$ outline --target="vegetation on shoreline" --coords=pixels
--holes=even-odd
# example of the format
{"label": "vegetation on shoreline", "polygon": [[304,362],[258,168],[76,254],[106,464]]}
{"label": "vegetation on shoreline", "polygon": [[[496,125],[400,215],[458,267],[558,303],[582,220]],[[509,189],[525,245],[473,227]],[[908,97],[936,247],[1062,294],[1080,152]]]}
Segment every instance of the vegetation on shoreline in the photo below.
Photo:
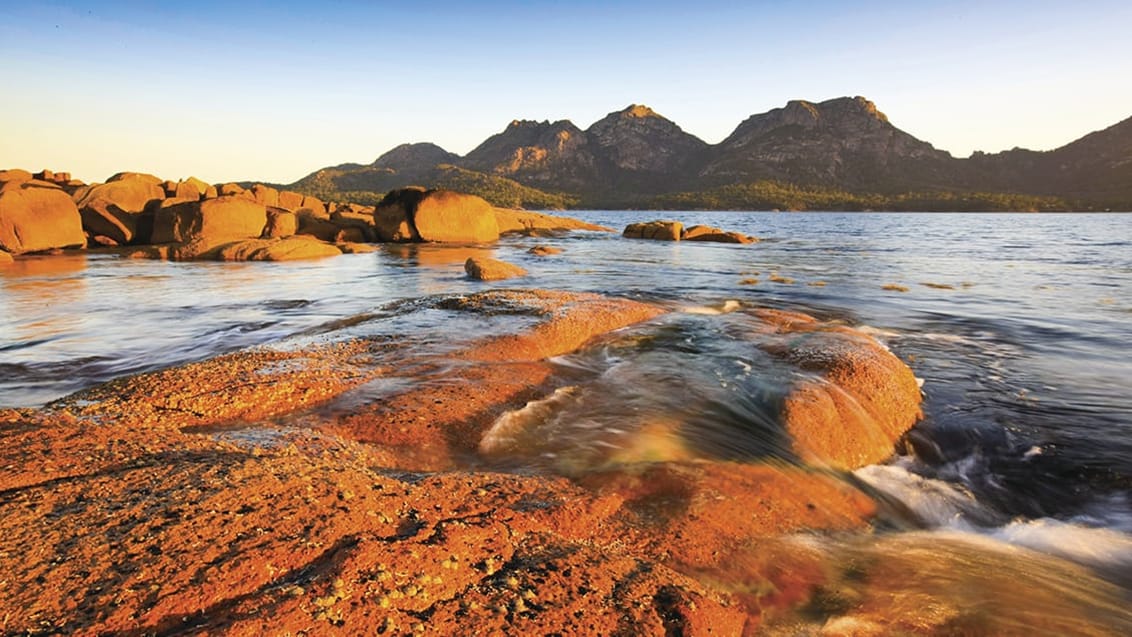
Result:
{"label": "vegetation on shoreline", "polygon": [[391,190],[413,185],[454,191],[477,195],[497,207],[548,210],[560,210],[575,207],[579,200],[574,196],[547,192],[523,185],[511,179],[489,175],[447,164],[441,164],[428,171],[414,174],[399,173],[389,169],[374,167],[331,168],[322,170],[288,187],[293,190],[328,201],[348,201],[365,205],[375,205]]}
{"label": "vegetation on shoreline", "polygon": [[778,210],[801,211],[808,210],[962,212],[986,211],[991,212],[1005,211],[1034,212],[1068,211],[1078,209],[1062,198],[1006,193],[937,191],[922,191],[891,194],[850,192],[836,189],[810,186],[804,187],[782,182],[761,180],[752,183],[728,185],[705,191],[682,192],[658,196],[649,201],[648,207],[665,210]]}

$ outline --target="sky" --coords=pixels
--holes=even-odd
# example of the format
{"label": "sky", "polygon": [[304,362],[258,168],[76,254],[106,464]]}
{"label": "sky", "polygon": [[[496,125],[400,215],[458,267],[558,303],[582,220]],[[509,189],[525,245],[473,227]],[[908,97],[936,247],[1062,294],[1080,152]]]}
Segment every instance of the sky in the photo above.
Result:
{"label": "sky", "polygon": [[211,182],[246,180],[290,183],[321,167],[347,162],[368,163],[400,143],[430,141],[460,155],[516,119],[569,119],[582,128],[633,103],[645,104],[711,144],[720,142],[744,119],[800,98],[815,101],[860,94],[875,102],[894,125],[956,156],[1014,148],[1051,149],[1132,116],[1132,2],[960,1],[956,2],[612,1],[355,2],[324,0],[317,2],[6,2],[0,22],[0,56],[4,66],[0,105],[0,168],[66,171],[85,181],[101,181],[121,170],[148,172],[173,180],[193,175]]}

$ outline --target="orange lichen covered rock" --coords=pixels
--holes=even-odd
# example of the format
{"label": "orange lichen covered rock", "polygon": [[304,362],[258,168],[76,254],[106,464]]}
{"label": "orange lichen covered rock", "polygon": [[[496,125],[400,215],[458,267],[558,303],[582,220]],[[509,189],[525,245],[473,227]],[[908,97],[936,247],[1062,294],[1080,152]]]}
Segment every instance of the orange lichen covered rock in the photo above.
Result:
{"label": "orange lichen covered rock", "polygon": [[806,460],[825,463],[838,468],[852,469],[883,460],[891,455],[895,441],[921,417],[921,391],[912,370],[872,336],[845,326],[819,322],[806,315],[763,309],[755,313],[765,321],[774,334],[767,349],[807,373],[808,377],[798,381],[786,397],[783,406],[783,420],[798,454]]}

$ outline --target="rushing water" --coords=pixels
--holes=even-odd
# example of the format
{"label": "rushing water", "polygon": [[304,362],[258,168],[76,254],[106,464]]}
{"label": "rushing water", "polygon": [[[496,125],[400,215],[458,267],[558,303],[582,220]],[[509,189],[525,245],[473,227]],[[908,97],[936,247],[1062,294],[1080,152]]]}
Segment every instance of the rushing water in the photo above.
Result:
{"label": "rushing water", "polygon": [[[888,344],[924,380],[925,418],[904,440],[902,453],[889,463],[860,470],[851,478],[898,504],[909,527],[1022,546],[1087,566],[1128,591],[1132,583],[1132,217],[1118,215],[693,213],[592,212],[576,216],[619,228],[632,221],[667,218],[715,225],[759,236],[763,242],[749,246],[631,241],[614,234],[580,232],[552,238],[508,237],[492,248],[389,246],[375,253],[284,264],[180,263],[123,260],[99,255],[24,258],[0,271],[0,406],[35,406],[114,377],[183,363],[313,330],[338,320],[365,315],[400,300],[499,287],[465,279],[461,263],[471,254],[487,254],[522,265],[532,274],[507,285],[597,292],[653,300],[678,310],[645,329],[627,330],[586,351],[557,360],[563,376],[580,381],[531,409],[554,413],[524,440],[496,444],[521,450],[522,464],[539,469],[576,472],[636,421],[679,420],[693,445],[714,457],[757,457],[784,453],[768,425],[762,397],[776,392],[774,376],[749,374],[774,365],[744,338],[744,316],[723,311],[738,306],[794,309],[860,326]],[[526,252],[535,243],[563,248],[560,255],[539,258]]]}

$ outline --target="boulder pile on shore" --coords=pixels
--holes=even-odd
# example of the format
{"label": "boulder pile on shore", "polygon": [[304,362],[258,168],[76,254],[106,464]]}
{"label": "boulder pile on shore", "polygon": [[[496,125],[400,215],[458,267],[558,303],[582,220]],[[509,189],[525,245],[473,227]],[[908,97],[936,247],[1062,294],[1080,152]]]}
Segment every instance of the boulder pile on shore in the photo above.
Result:
{"label": "boulder pile on shore", "polygon": [[48,171],[1,170],[0,175],[0,252],[4,263],[16,255],[67,249],[107,249],[129,257],[181,260],[285,260],[327,256],[357,251],[356,244],[380,242],[420,242],[481,243],[496,241],[501,233],[578,230],[610,230],[578,220],[522,211],[495,208],[479,197],[446,191],[408,188],[391,192],[377,207],[322,201],[312,196],[256,184],[248,188],[236,183],[211,185],[192,177],[174,182],[148,174],[129,172],[115,174],[104,183],[86,184],[65,173]]}

